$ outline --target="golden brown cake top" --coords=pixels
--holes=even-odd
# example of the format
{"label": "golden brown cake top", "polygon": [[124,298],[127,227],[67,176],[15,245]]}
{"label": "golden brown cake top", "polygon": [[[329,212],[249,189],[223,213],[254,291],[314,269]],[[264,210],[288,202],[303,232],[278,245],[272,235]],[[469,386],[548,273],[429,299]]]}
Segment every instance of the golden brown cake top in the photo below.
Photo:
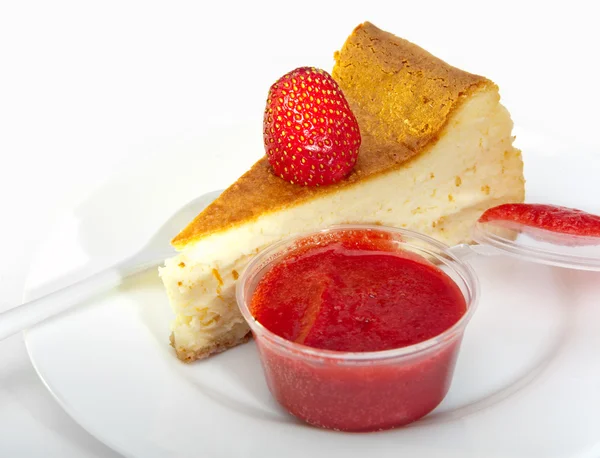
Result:
{"label": "golden brown cake top", "polygon": [[274,175],[266,158],[262,158],[188,225],[172,242],[176,248],[181,249],[205,236],[254,220],[264,214],[277,211],[342,189],[353,184],[402,167],[404,163],[434,144],[453,111],[474,92],[483,88],[496,88],[494,84],[483,77],[471,74],[451,66],[416,45],[379,29],[369,22],[357,26],[340,51],[335,53],[335,64],[332,75],[340,86],[356,116],[361,130],[362,142],[356,166],[347,178],[335,184],[321,187],[304,187],[289,183]]}

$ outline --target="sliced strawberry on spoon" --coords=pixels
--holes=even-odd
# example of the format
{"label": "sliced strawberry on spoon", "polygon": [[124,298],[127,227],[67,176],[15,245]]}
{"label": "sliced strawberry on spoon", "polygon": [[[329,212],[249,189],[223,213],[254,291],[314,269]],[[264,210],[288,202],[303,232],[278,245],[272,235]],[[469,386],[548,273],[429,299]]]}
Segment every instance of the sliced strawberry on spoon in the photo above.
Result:
{"label": "sliced strawberry on spoon", "polygon": [[557,233],[585,237],[600,237],[600,216],[585,212],[578,209],[542,204],[513,203],[500,205],[489,209],[479,218],[479,222],[500,222],[511,223],[526,227],[531,227]]}
{"label": "sliced strawberry on spoon", "polygon": [[295,184],[306,186],[317,186],[331,184],[339,181],[349,174],[356,162],[361,140],[358,123],[338,85],[328,73],[322,70],[310,67],[301,67],[285,75],[272,85],[269,92],[264,117],[264,139],[266,154],[275,174],[285,180]]}

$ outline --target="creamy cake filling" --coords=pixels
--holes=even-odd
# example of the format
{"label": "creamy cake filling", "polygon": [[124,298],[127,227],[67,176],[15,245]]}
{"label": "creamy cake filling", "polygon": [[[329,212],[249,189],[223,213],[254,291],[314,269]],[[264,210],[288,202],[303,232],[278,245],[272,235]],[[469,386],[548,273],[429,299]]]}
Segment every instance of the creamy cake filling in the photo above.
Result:
{"label": "creamy cake filling", "polygon": [[452,116],[437,143],[410,161],[402,168],[288,209],[264,215],[253,221],[230,230],[215,233],[187,246],[179,255],[167,260],[160,272],[173,308],[177,316],[172,325],[172,341],[180,360],[194,360],[237,344],[248,334],[249,330],[238,309],[235,299],[235,283],[250,258],[262,248],[291,234],[315,230],[339,223],[374,223],[411,229],[430,235],[449,245],[470,241],[472,225],[485,209],[498,204],[523,200],[522,161],[520,151],[512,147],[512,123],[509,113],[500,103],[497,90],[485,90],[473,95]]}

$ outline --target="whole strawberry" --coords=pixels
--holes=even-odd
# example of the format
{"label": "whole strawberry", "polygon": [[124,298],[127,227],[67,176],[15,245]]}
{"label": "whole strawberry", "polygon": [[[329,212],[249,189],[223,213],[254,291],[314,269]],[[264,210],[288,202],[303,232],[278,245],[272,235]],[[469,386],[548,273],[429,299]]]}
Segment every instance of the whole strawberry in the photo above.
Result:
{"label": "whole strawberry", "polygon": [[328,73],[319,69],[308,67],[301,67],[283,76],[271,86],[267,101],[264,118],[264,139],[266,154],[275,174],[292,183],[307,186],[319,186],[338,182],[350,172],[356,162],[361,140],[358,123],[338,85]]}

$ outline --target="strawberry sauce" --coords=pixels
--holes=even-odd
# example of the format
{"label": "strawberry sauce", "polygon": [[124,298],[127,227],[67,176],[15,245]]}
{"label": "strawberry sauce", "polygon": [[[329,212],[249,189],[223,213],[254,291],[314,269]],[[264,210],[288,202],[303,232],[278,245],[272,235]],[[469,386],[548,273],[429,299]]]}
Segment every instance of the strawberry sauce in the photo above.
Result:
{"label": "strawberry sauce", "polygon": [[[420,256],[397,249],[389,237],[355,230],[325,241],[317,236],[307,240],[272,267],[259,282],[252,297],[250,310],[255,319],[269,330],[289,341],[319,349],[341,352],[374,352],[401,348],[419,343],[439,335],[456,323],[465,313],[467,306],[462,292],[449,276]],[[456,337],[440,349],[394,360],[376,360],[345,365],[325,359],[309,361],[287,355],[257,339],[270,389],[279,402],[297,417],[317,426],[350,431],[366,431],[390,428],[411,422],[431,411],[443,398],[448,388],[460,339]]]}

